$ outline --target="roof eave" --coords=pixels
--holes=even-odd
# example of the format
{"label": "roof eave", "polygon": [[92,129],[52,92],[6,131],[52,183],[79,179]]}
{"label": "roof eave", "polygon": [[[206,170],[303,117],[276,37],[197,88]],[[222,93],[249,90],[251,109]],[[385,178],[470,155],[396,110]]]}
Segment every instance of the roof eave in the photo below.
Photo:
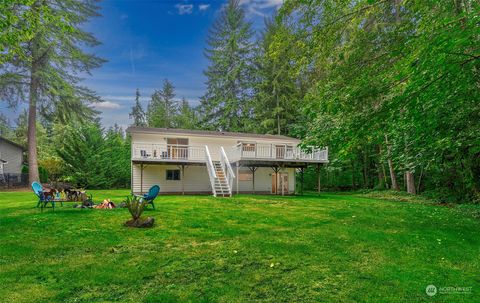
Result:
{"label": "roof eave", "polygon": [[[129,127],[125,132],[132,133],[137,133],[160,134],[168,134],[184,136],[192,136],[205,137],[220,138],[224,137],[231,138],[236,138],[259,139],[264,139],[278,141],[289,141],[299,143],[302,141],[295,138],[284,136],[271,135],[271,136],[266,135],[248,134],[245,136],[240,133],[237,135],[221,134],[222,135],[196,133],[192,132],[192,133],[177,131],[173,128],[172,131],[162,129],[154,128],[149,128]],[[227,133],[232,133],[231,131]]]}

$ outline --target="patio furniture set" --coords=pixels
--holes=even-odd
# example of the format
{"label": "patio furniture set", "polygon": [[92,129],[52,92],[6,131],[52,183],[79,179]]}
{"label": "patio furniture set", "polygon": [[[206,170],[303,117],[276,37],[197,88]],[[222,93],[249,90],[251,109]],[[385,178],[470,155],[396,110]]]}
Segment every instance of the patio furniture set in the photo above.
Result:
{"label": "patio furniture set", "polygon": [[[63,203],[74,202],[80,202],[84,205],[94,206],[95,204],[93,201],[92,195],[89,196],[83,191],[78,194],[66,194],[62,198],[61,192],[57,190],[50,188],[44,188],[41,184],[37,182],[32,182],[32,189],[35,194],[39,199],[36,207],[40,207],[42,210],[50,205],[53,210],[55,209],[55,204],[59,202],[63,208]],[[155,209],[154,200],[158,195],[160,191],[160,187],[157,185],[153,185],[146,194],[142,195],[134,195],[136,196],[146,201],[147,201],[147,206],[152,204],[152,208]]]}

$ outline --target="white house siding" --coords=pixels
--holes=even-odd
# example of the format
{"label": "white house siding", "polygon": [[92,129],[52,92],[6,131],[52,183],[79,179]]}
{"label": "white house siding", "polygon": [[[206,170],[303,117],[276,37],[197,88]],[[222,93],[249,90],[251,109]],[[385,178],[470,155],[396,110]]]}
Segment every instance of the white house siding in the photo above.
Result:
{"label": "white house siding", "polygon": [[[272,168],[266,167],[258,167],[255,173],[255,192],[264,193],[271,193],[272,189],[272,175],[274,172]],[[295,168],[285,168],[280,172],[284,173],[288,173],[288,184],[289,192],[284,194],[293,194],[295,190]],[[245,181],[238,180],[238,187],[240,193],[252,193],[253,189],[253,180]],[[237,180],[234,178],[233,191],[235,194],[237,190]],[[242,168],[240,170],[245,170],[248,168]]]}
{"label": "white house siding", "polygon": [[211,188],[208,173],[205,166],[185,166],[185,176],[180,177],[181,180],[166,180],[166,170],[171,169],[182,169],[176,165],[167,165],[145,164],[143,170],[143,191],[141,188],[141,173],[140,164],[132,164],[132,192],[137,193],[146,192],[152,185],[159,185],[161,189],[161,193],[182,193],[182,181],[184,185],[185,193],[203,193],[201,192],[211,193]]}
{"label": "white house siding", "polygon": [[0,140],[0,159],[7,161],[4,165],[4,173],[13,174],[20,174],[23,162],[23,151],[20,147],[13,145],[6,141]]}
{"label": "white house siding", "polygon": [[[159,185],[161,189],[161,193],[182,193],[182,179],[185,193],[211,193],[211,188],[208,174],[206,166],[185,166],[185,176],[181,176],[181,180],[176,181],[170,180],[166,180],[166,169],[182,169],[175,165],[156,165],[152,164],[144,165],[143,172],[143,189],[140,189],[141,185],[140,164],[132,164],[132,191],[135,193],[145,193],[152,185]],[[259,193],[271,193],[272,189],[272,177],[273,169],[266,167],[259,167],[255,173],[255,191]],[[286,168],[281,171],[288,174],[289,192],[284,194],[293,194],[295,190],[295,168]],[[238,181],[239,189],[239,193],[252,193],[253,189],[253,181]],[[233,180],[233,193],[237,193],[237,179]]]}

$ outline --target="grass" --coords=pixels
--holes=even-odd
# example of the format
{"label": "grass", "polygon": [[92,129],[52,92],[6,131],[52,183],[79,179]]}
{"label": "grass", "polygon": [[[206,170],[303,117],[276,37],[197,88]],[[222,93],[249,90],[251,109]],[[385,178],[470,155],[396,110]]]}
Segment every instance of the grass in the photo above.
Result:
{"label": "grass", "polygon": [[[0,193],[0,301],[12,302],[255,302],[477,302],[480,293],[480,221],[447,207],[422,203],[401,202],[359,195],[327,194],[295,197],[251,196],[246,195],[223,199],[204,196],[160,196],[156,202],[157,210],[146,211],[145,215],[156,217],[156,226],[151,229],[131,229],[121,225],[130,217],[126,209],[104,210],[74,209],[70,206],[42,212],[35,208],[36,200],[31,192]],[[433,297],[426,296],[425,287],[430,284],[440,287],[472,287],[468,294],[438,294]],[[108,197],[118,202],[129,193],[125,190],[92,191],[96,202]]]}

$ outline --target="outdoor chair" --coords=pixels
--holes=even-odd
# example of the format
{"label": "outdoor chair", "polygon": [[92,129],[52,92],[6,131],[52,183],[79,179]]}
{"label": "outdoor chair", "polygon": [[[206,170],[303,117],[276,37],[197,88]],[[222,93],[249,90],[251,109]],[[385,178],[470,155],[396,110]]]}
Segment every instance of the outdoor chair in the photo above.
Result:
{"label": "outdoor chair", "polygon": [[154,204],[154,200],[158,195],[160,190],[160,186],[158,185],[154,185],[149,189],[148,193],[147,193],[143,195],[137,195],[137,197],[139,197],[145,201],[147,202],[147,207],[150,203],[152,206],[154,210],[155,208]]}
{"label": "outdoor chair", "polygon": [[51,199],[51,197],[44,194],[43,188],[41,184],[37,182],[33,182],[32,185],[32,189],[39,199],[39,200],[36,207],[41,207],[42,212],[44,207],[45,208],[50,202],[52,204],[52,208],[54,211],[55,207],[55,200]]}

